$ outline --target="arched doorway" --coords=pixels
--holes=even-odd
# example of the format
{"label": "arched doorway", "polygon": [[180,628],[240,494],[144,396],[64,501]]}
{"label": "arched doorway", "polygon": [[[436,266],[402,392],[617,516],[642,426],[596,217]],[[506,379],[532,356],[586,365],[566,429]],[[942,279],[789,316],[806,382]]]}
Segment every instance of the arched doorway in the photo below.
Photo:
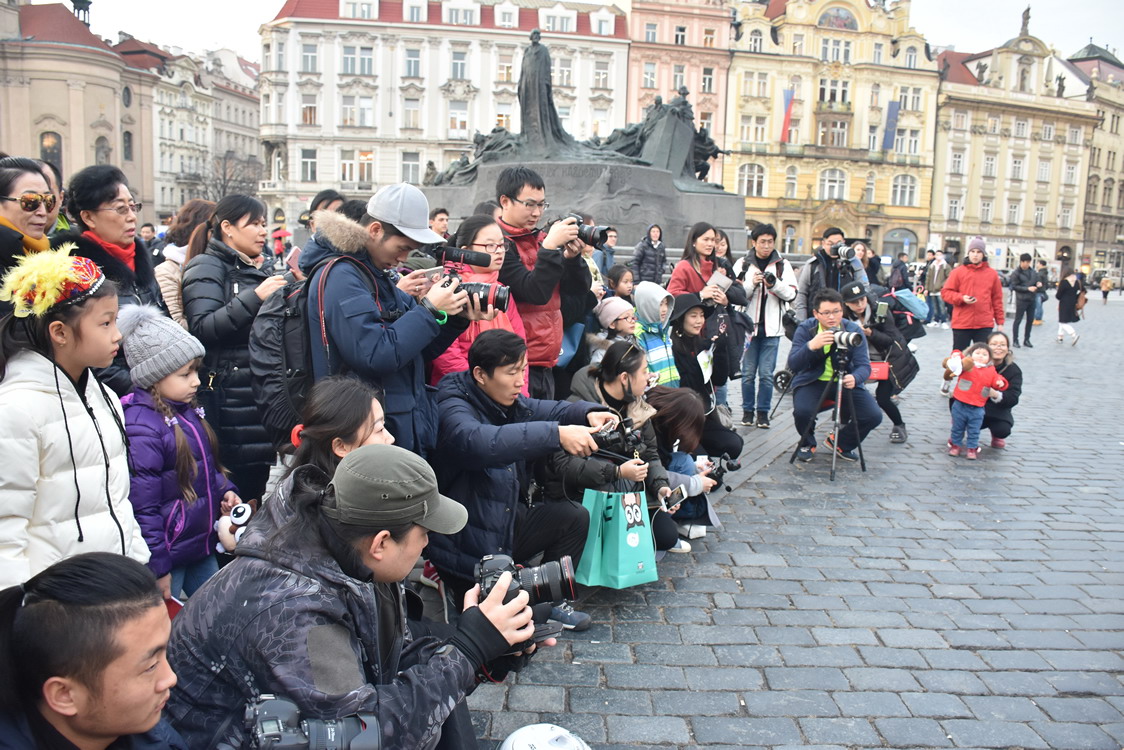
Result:
{"label": "arched doorway", "polygon": [[899,253],[906,252],[911,260],[919,259],[920,249],[917,235],[909,229],[899,228],[888,231],[885,235],[882,242],[881,254],[896,258]]}

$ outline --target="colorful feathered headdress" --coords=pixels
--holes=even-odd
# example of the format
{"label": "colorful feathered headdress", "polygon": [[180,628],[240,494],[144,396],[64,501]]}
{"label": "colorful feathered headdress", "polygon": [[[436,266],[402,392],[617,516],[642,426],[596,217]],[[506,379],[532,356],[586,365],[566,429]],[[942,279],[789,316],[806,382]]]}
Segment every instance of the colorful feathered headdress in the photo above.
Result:
{"label": "colorful feathered headdress", "polygon": [[100,268],[88,258],[69,255],[75,246],[69,243],[55,250],[48,250],[24,256],[4,277],[0,285],[0,301],[12,301],[15,317],[41,317],[56,306],[77,304],[96,292],[106,280]]}

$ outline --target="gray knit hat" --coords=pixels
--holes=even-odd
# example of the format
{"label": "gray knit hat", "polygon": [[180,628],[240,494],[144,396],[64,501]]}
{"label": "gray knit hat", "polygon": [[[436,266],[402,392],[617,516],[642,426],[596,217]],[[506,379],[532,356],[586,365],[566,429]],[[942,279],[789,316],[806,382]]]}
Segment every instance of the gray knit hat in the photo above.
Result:
{"label": "gray knit hat", "polygon": [[164,316],[157,307],[149,305],[126,305],[119,310],[117,321],[118,327],[123,337],[123,347],[133,383],[138,387],[147,389],[162,379],[174,373],[192,361],[205,355],[205,349],[201,342],[168,317]]}

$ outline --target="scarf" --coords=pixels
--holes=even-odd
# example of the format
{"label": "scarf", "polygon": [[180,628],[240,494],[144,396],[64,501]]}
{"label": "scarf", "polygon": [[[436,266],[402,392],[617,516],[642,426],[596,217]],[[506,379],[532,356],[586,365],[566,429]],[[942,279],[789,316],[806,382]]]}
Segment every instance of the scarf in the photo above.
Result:
{"label": "scarf", "polygon": [[0,226],[5,226],[20,234],[22,243],[25,253],[41,252],[50,248],[50,241],[47,236],[37,239],[29,236],[25,234],[4,217],[0,217]]}
{"label": "scarf", "polygon": [[97,244],[111,256],[123,263],[134,273],[136,272],[135,261],[135,252],[136,246],[135,242],[125,247],[120,246],[106,241],[92,231],[85,231],[83,236],[93,241]]}

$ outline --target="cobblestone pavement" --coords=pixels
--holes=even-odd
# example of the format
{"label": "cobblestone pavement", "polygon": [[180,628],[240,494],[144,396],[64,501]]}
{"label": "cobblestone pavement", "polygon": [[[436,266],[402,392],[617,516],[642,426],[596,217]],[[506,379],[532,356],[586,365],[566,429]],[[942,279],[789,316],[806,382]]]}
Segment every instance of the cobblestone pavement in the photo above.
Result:
{"label": "cobblestone pavement", "polygon": [[[725,528],[693,543],[693,554],[665,558],[658,583],[622,591],[592,590],[581,601],[596,623],[587,633],[570,633],[509,683],[481,686],[470,699],[478,732],[489,749],[519,726],[546,720],[574,730],[594,747],[833,747],[1120,748],[1124,741],[1124,518],[1124,428],[1119,414],[1124,401],[1124,300],[1115,294],[1108,307],[1093,293],[1077,347],[1055,343],[1056,322],[1033,328],[1034,349],[1016,350],[1026,381],[1014,432],[1005,450],[984,450],[976,463],[943,454],[948,428],[947,402],[937,394],[940,361],[951,345],[951,333],[937,329],[918,342],[923,371],[900,400],[911,437],[906,445],[889,445],[886,422],[866,440],[868,472],[846,463],[831,484],[825,454],[806,465],[787,463],[796,438],[787,413],[778,414],[773,430],[744,429],[752,462],[719,506]],[[1046,319],[1056,321],[1056,302],[1049,301]]]}

